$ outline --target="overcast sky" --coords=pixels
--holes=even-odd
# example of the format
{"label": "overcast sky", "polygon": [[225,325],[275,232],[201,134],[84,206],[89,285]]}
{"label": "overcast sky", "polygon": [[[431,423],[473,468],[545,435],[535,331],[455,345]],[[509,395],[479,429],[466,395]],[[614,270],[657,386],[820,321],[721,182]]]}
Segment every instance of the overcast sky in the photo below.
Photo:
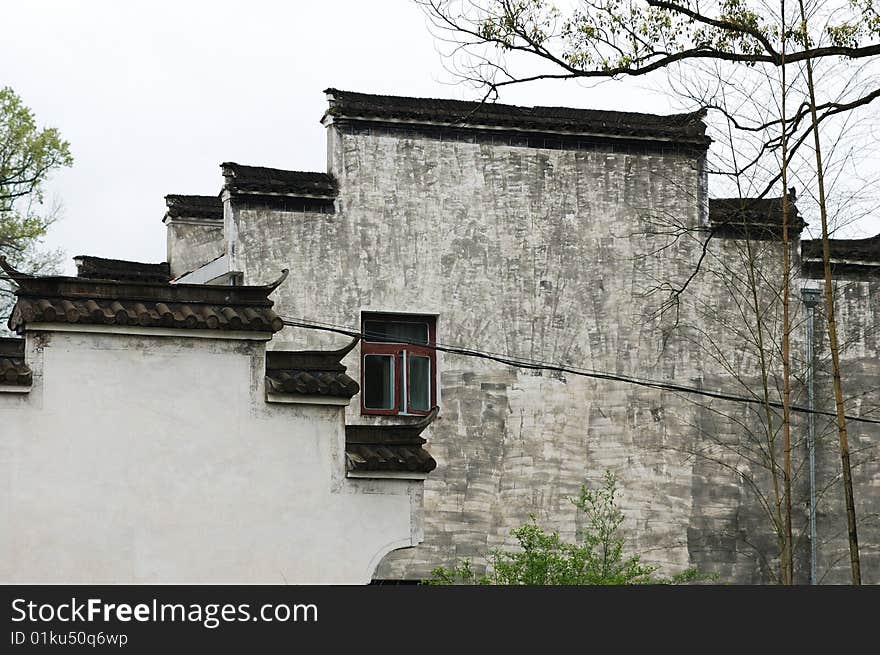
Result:
{"label": "overcast sky", "polygon": [[[0,41],[0,85],[10,85],[34,112],[40,125],[56,126],[71,144],[75,165],[54,175],[48,191],[63,203],[63,219],[51,229],[48,244],[65,249],[69,257],[82,254],[148,261],[165,260],[164,197],[168,193],[217,194],[223,183],[218,164],[227,161],[299,170],[326,170],[325,133],[319,121],[327,104],[322,89],[332,87],[365,92],[473,99],[476,91],[453,85],[420,10],[408,0],[235,1],[120,1],[31,0],[3,3],[3,37]],[[610,84],[594,90],[576,84],[520,88],[505,94],[501,100],[515,104],[563,105],[669,111],[669,103],[657,93],[646,108],[644,96]]]}
{"label": "overcast sky", "polygon": [[[300,170],[326,170],[325,134],[319,122],[327,103],[322,89],[333,87],[362,92],[475,99],[475,90],[453,84],[419,8],[409,0],[235,1],[29,0],[3,3],[3,36],[0,40],[0,86],[10,85],[36,114],[39,124],[57,127],[71,145],[75,166],[55,174],[49,186],[50,195],[63,203],[63,217],[52,229],[47,244],[64,249],[69,257],[80,254],[149,261],[165,260],[164,196],[169,193],[217,194],[222,182],[218,164],[223,161]],[[500,100],[509,104],[575,106],[666,113],[677,109],[667,97],[640,85],[605,84],[593,89],[576,83],[540,84],[508,89]]]}

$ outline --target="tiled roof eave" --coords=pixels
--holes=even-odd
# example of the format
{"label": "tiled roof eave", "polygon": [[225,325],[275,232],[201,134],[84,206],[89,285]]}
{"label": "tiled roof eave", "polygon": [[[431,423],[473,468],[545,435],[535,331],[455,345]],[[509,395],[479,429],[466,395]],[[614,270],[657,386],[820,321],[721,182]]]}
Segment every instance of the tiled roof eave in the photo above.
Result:
{"label": "tiled roof eave", "polygon": [[5,258],[0,255],[0,266],[18,285],[17,300],[8,322],[10,330],[22,333],[28,324],[69,324],[154,327],[182,329],[200,329],[271,333],[281,331],[284,321],[271,310],[273,303],[268,297],[288,276],[287,268],[273,284],[261,286],[172,285],[168,283],[120,281],[62,277],[37,277],[24,274],[10,266]]}
{"label": "tiled roof eave", "polygon": [[126,282],[166,283],[171,279],[170,268],[168,262],[151,263],[112,259],[85,255],[78,255],[73,258],[77,266],[77,278],[81,279]]}
{"label": "tiled roof eave", "polygon": [[266,380],[267,390],[277,394],[286,394],[300,396],[315,396],[350,399],[360,391],[360,385],[346,374],[346,367],[340,362],[356,345],[359,341],[357,337],[341,349],[326,351],[299,351],[271,350],[266,352]]}
{"label": "tiled roof eave", "polygon": [[152,301],[143,302],[127,299],[120,300],[19,297],[8,323],[10,329],[22,334],[28,324],[50,324],[124,326],[134,326],[158,328],[194,329],[273,333],[283,329],[283,322],[270,307],[243,307]]}
{"label": "tiled roof eave", "polygon": [[612,130],[607,131],[585,130],[564,130],[543,126],[526,127],[513,124],[494,124],[475,122],[436,121],[356,114],[328,113],[322,122],[326,125],[336,122],[349,121],[357,121],[405,125],[498,132],[512,132],[524,134],[541,134],[559,136],[583,137],[604,140],[657,142],[683,144],[707,149],[711,144],[711,138],[707,136],[685,136],[672,134],[666,135],[634,132],[618,133]]}
{"label": "tiled roof eave", "polygon": [[358,393],[360,389],[358,383],[343,372],[335,371],[315,371],[293,370],[287,371],[273,370],[267,372],[266,377],[267,387],[276,394],[285,394],[330,397],[350,399]]}
{"label": "tiled roof eave", "polygon": [[32,372],[23,359],[0,357],[0,386],[6,386],[27,387],[31,386],[33,379]]}
{"label": "tiled roof eave", "polygon": [[434,407],[424,418],[415,423],[395,425],[346,425],[346,458],[348,472],[428,473],[436,468],[437,462],[423,446],[427,441],[419,435],[438,416],[438,408]]}
{"label": "tiled roof eave", "polygon": [[[875,265],[880,262],[880,235],[862,239],[829,239],[828,243],[830,255],[833,262],[844,264],[865,265]],[[800,242],[803,260],[823,260],[823,244],[821,239],[811,239]]]}
{"label": "tiled roof eave", "polygon": [[273,197],[299,199],[300,198],[333,201],[337,197],[337,193],[318,193],[296,192],[277,192],[258,190],[249,190],[236,187],[231,187],[230,192],[233,197]]}
{"label": "tiled roof eave", "polygon": [[274,303],[267,297],[281,281],[263,286],[220,286],[196,284],[171,284],[152,281],[76,278],[55,276],[43,277],[23,276],[18,282],[20,287],[17,293],[19,298],[47,298],[111,300],[123,299],[134,302],[150,302],[183,303],[227,306],[254,306],[271,307]]}
{"label": "tiled roof eave", "polygon": [[223,207],[221,197],[216,196],[169,194],[165,196],[167,208],[164,220],[172,220],[199,219],[211,221],[223,221]]}
{"label": "tiled roof eave", "polygon": [[235,162],[223,162],[221,166],[225,180],[224,188],[232,195],[248,194],[254,196],[286,198],[313,198],[323,200],[331,200],[337,196],[337,184],[335,179],[327,173],[289,170],[239,164]]}
{"label": "tiled roof eave", "polygon": [[438,128],[462,128],[491,131],[496,130],[534,135],[541,134],[568,137],[580,135],[588,139],[652,140],[704,146],[711,141],[706,135],[705,111],[669,115],[567,107],[507,105],[503,103],[470,101],[447,98],[424,98],[371,94],[332,88],[324,89],[329,105],[322,121],[326,124],[333,121],[369,121]]}
{"label": "tiled roof eave", "polygon": [[[783,224],[776,222],[763,220],[729,221],[720,221],[712,220],[710,226],[714,229],[733,228],[742,229],[746,228],[753,229],[768,229],[781,230]],[[806,227],[806,223],[800,219],[789,223],[788,228],[799,231]]]}
{"label": "tiled roof eave", "polygon": [[393,473],[413,473],[428,474],[436,468],[438,462],[423,448],[376,446],[346,444],[346,467],[348,472]]}

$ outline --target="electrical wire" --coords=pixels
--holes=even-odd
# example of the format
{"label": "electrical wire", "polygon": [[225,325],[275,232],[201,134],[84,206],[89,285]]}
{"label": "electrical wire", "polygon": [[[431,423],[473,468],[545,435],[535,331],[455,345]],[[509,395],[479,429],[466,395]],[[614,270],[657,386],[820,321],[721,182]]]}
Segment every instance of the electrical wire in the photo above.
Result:
{"label": "electrical wire", "polygon": [[[762,405],[766,403],[763,399],[744,396],[644,378],[616,374],[526,358],[515,358],[506,354],[461,347],[439,343],[429,343],[395,338],[394,343],[418,346],[441,352],[493,361],[518,368],[536,370],[545,370],[595,379],[618,382],[665,391],[690,394],[734,402]],[[349,327],[303,318],[281,317],[284,325],[294,327],[330,332],[363,339],[382,338],[384,334],[359,331]],[[837,417],[835,412],[807,408],[799,405],[791,405],[790,410],[794,412],[832,417]],[[847,421],[880,425],[880,419],[846,415]],[[777,409],[783,409],[783,402],[767,401],[768,405]]]}

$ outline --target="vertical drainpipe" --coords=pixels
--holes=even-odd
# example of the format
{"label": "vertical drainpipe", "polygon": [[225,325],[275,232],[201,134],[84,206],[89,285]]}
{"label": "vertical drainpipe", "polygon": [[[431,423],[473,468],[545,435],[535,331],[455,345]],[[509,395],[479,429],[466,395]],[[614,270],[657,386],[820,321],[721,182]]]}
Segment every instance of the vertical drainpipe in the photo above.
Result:
{"label": "vertical drainpipe", "polygon": [[806,332],[806,346],[807,382],[808,436],[807,443],[809,459],[809,517],[810,539],[810,585],[817,585],[816,496],[815,471],[815,418],[812,412],[814,408],[814,355],[813,351],[814,335],[814,309],[820,300],[820,289],[802,288],[802,300],[807,309]]}

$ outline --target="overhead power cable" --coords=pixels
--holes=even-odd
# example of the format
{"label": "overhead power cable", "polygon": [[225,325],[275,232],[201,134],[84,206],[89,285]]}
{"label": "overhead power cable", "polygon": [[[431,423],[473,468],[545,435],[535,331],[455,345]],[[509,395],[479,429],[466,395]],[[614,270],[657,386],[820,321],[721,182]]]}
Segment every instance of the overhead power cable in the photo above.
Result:
{"label": "overhead power cable", "polygon": [[[393,342],[408,345],[414,345],[441,352],[488,360],[523,369],[554,371],[588,378],[618,382],[642,387],[695,395],[734,402],[762,405],[766,402],[761,398],[744,396],[655,380],[616,374],[526,358],[515,358],[509,355],[438,343],[427,343],[395,337]],[[294,327],[335,333],[363,339],[385,337],[380,333],[363,332],[352,328],[303,318],[281,317],[284,325]],[[790,409],[794,412],[832,417],[837,417],[835,412],[807,408],[799,405],[791,405]],[[880,425],[880,419],[846,415],[848,421]],[[770,406],[779,409],[783,409],[783,403],[776,401],[766,401]]]}

